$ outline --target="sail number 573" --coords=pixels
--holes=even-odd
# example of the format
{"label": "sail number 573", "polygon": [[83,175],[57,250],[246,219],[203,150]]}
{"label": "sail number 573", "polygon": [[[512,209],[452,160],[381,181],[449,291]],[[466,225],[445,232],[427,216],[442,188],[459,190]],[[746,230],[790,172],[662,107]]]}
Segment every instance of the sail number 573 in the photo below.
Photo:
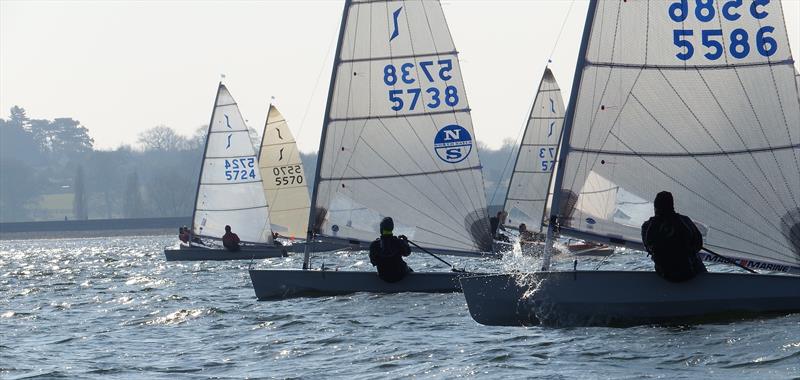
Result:
{"label": "sail number 573", "polygon": [[[720,7],[715,7],[715,0],[681,0],[669,4],[667,12],[670,19],[676,23],[680,23],[681,29],[673,29],[673,43],[678,49],[677,58],[684,61],[691,59],[695,53],[695,47],[690,39],[699,36],[703,47],[703,56],[709,60],[717,60],[723,56],[727,47],[731,56],[736,59],[745,59],[754,50],[763,57],[770,57],[776,53],[778,49],[777,41],[771,36],[775,30],[774,26],[763,25],[761,20],[765,19],[769,14],[765,8],[772,0],[752,0],[749,6],[745,6],[743,0],[720,0]],[[744,21],[748,18],[752,17],[760,27],[753,36],[745,28],[734,28],[725,36],[721,28],[687,29],[683,28],[684,24],[691,16],[703,23],[709,23],[716,19],[722,19],[732,22],[740,20]],[[708,26],[720,26],[719,20]]]}

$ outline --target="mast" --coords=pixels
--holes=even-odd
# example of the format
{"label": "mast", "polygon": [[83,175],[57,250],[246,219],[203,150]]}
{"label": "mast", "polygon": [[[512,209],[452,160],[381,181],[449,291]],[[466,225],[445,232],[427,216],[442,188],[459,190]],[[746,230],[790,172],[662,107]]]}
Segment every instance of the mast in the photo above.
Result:
{"label": "mast", "polygon": [[196,220],[196,215],[199,193],[200,188],[203,174],[203,170],[208,148],[208,144],[210,137],[210,135],[218,101],[218,100],[223,84],[221,80],[218,84],[218,89],[216,93],[215,98],[212,109],[212,111],[204,144],[204,149],[203,156],[201,160],[201,166],[198,178],[195,196],[195,204],[193,209],[192,222],[192,229],[191,233],[194,235]]}
{"label": "mast", "polygon": [[309,269],[310,259],[310,245],[313,238],[313,230],[314,226],[317,196],[325,145],[326,145],[327,129],[330,122],[330,111],[335,87],[336,71],[340,63],[340,51],[345,31],[345,24],[347,20],[347,15],[351,4],[351,0],[345,0],[339,32],[336,51],[333,62],[329,86],[329,91],[324,116],[316,165],[315,177],[312,189],[312,194],[309,213],[308,229],[304,254],[303,269]]}
{"label": "mast", "polygon": [[547,230],[542,267],[543,271],[549,270],[552,253],[552,244],[555,227],[560,209],[561,193],[561,189],[567,156],[569,149],[571,130],[573,124],[575,111],[584,69],[586,65],[587,52],[598,1],[596,0],[590,0],[577,62],[569,101],[562,130],[561,142],[558,150],[559,160],[557,170],[553,169],[555,174],[553,195],[550,213],[550,219]]}

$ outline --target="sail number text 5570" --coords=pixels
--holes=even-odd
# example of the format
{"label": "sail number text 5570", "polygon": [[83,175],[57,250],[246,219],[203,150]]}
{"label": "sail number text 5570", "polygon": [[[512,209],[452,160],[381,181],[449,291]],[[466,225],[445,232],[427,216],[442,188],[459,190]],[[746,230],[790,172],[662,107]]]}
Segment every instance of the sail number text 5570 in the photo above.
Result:
{"label": "sail number text 5570", "polygon": [[[421,61],[416,64],[411,62],[396,65],[387,63],[383,70],[383,81],[388,88],[388,99],[391,104],[391,110],[398,111],[406,110],[413,111],[419,106],[421,96],[428,99],[422,101],[429,110],[439,108],[443,104],[450,107],[456,106],[460,101],[457,87],[453,85],[447,85],[447,81],[453,78],[450,73],[453,68],[453,59],[442,59],[435,61]],[[396,88],[404,84],[413,86],[405,89]]]}
{"label": "sail number text 5570", "polygon": [[[769,13],[765,8],[772,0],[754,0],[748,5],[743,4],[743,0],[719,0],[719,7],[715,6],[715,0],[680,0],[669,4],[667,11],[670,18],[679,28],[673,30],[673,43],[679,49],[675,56],[680,60],[687,61],[695,55],[695,46],[691,41],[697,33],[700,37],[705,58],[712,61],[721,58],[727,49],[734,59],[743,59],[749,56],[752,50],[756,50],[762,57],[771,57],[778,51],[778,43],[771,35],[775,30],[774,26],[762,25]],[[719,19],[746,24],[753,24],[759,27],[752,36],[745,28],[733,28],[728,35],[724,35],[720,25]],[[703,23],[708,23],[709,27],[697,30],[685,28],[685,22],[692,17]],[[751,16],[754,22],[748,22]]]}
{"label": "sail number text 5570", "polygon": [[274,182],[276,186],[280,186],[296,184],[302,184],[304,179],[303,178],[301,169],[300,165],[289,165],[285,166],[273,167],[272,172],[275,177]]}

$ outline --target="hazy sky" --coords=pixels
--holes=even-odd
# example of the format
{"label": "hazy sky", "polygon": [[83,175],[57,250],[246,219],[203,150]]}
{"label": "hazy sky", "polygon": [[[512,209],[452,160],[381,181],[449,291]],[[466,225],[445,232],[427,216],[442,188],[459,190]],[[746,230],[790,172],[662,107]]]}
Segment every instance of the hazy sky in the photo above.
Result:
{"label": "hazy sky", "polygon": [[[72,117],[81,121],[95,139],[95,147],[112,148],[124,143],[134,144],[139,132],[163,123],[188,136],[209,120],[217,83],[221,73],[250,125],[261,131],[271,95],[288,121],[304,152],[317,149],[343,1],[16,1],[0,0],[0,115],[6,118],[11,105],[23,106],[32,118]],[[476,1],[454,0],[444,2],[444,10],[461,59],[463,75],[478,139],[497,147],[506,138],[516,138],[527,115],[536,87],[572,0],[498,1]],[[564,92],[568,96],[588,0],[576,0],[550,65]],[[790,41],[796,58],[800,47],[800,0],[783,0]]]}

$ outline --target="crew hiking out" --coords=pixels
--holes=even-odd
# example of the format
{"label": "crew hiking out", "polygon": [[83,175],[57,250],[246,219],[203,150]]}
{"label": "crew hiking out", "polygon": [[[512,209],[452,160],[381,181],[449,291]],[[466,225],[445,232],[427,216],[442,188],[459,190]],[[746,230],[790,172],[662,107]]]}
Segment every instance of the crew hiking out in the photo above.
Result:
{"label": "crew hiking out", "polygon": [[411,252],[409,244],[406,237],[403,234],[398,237],[393,236],[393,232],[394,224],[392,218],[386,217],[380,223],[381,236],[370,244],[370,261],[372,265],[377,267],[378,276],[383,280],[391,283],[401,281],[406,275],[412,271],[402,258],[409,256]]}
{"label": "crew hiking out", "polygon": [[657,194],[654,203],[655,215],[642,225],[642,240],[655,265],[655,271],[666,280],[673,282],[680,282],[690,280],[700,273],[708,272],[698,255],[703,245],[702,235],[692,220],[688,217],[675,212],[672,194],[663,190]]}

